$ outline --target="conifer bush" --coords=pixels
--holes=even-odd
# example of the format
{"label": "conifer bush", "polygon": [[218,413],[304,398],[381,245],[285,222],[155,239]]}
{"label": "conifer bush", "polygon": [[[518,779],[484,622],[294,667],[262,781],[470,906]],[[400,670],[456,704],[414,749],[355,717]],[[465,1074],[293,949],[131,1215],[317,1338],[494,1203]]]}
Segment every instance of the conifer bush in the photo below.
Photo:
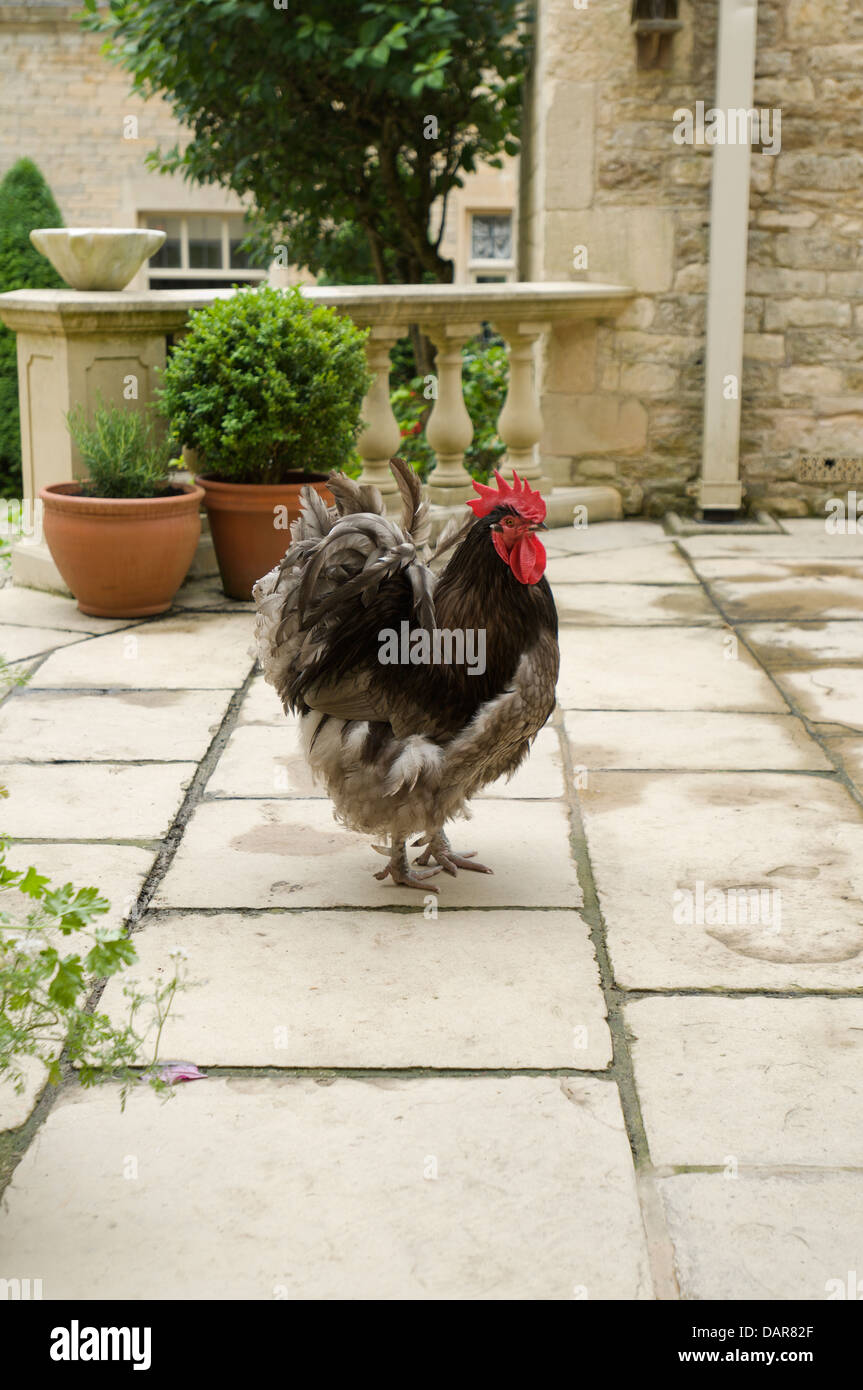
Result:
{"label": "conifer bush", "polygon": [[[43,175],[29,158],[21,158],[8,171],[0,184],[0,293],[23,288],[65,288],[65,283],[50,263],[29,241],[29,232],[37,228],[64,226],[62,217]],[[21,464],[16,345],[16,334],[0,323],[0,498],[21,496]]]}

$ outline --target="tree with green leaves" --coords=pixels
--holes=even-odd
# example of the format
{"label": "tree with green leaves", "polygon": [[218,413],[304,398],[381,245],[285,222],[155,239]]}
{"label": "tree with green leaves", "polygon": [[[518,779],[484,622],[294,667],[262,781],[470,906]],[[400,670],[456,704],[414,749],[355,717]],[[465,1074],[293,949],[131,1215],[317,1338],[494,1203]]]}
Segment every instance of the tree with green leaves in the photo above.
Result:
{"label": "tree with green leaves", "polygon": [[[36,228],[64,226],[61,214],[46,182],[36,165],[29,158],[22,158],[8,170],[0,185],[0,293],[23,288],[64,288],[65,283],[50,263],[30,242],[29,233]],[[0,324],[0,497],[21,496],[21,463],[16,341],[15,333]]]}
{"label": "tree with green leaves", "polygon": [[[341,253],[361,276],[367,263],[377,283],[449,282],[453,266],[441,253],[443,217],[430,221],[434,204],[445,211],[448,196],[479,163],[500,167],[502,153],[517,153],[522,85],[527,61],[530,12],[524,0],[336,0],[163,0],[87,0],[85,26],[106,35],[105,51],[126,66],[142,96],[161,94],[192,135],[187,145],[151,154],[151,165],[162,172],[180,171],[200,183],[219,183],[251,198],[269,237],[284,242],[291,262],[331,275]],[[366,245],[343,228],[358,227]]]}

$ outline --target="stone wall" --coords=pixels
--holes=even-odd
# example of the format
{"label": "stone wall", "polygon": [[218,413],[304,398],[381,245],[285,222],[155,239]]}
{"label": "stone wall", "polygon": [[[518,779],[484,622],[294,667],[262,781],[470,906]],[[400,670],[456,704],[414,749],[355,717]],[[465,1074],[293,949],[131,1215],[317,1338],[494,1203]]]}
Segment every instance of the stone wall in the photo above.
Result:
{"label": "stone wall", "polygon": [[[192,189],[178,177],[167,178],[150,174],[143,165],[146,152],[160,144],[169,149],[183,132],[161,100],[145,101],[131,94],[129,74],[100,55],[101,39],[82,30],[71,17],[82,8],[78,3],[47,3],[43,0],[36,4],[0,3],[0,177],[21,156],[31,157],[42,170],[68,225],[137,225],[138,210],[241,211],[241,203],[221,189]],[[129,138],[129,116],[137,121],[137,139]]]}
{"label": "stone wall", "polygon": [[[614,280],[632,285],[639,295],[619,320],[554,332],[542,364],[545,466],[558,481],[608,482],[621,488],[627,510],[659,514],[672,506],[691,508],[701,461],[711,147],[675,144],[673,111],[714,102],[718,0],[680,0],[683,29],[674,38],[668,71],[637,71],[629,0],[590,0],[580,9],[570,0],[540,0],[527,151],[523,160],[521,272],[524,278]],[[781,153],[753,152],[740,467],[748,502],[792,514],[820,508],[831,487],[796,479],[804,455],[863,456],[863,222],[860,209],[863,150],[863,12],[857,0],[759,0],[755,105],[781,109]],[[573,251],[586,247],[587,271],[574,269]]]}

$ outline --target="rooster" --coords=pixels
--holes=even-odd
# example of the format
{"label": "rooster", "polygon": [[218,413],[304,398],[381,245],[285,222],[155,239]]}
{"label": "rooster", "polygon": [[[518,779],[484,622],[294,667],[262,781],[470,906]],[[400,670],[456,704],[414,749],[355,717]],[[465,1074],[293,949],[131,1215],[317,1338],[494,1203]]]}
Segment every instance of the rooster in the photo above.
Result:
{"label": "rooster", "polygon": [[[399,458],[389,463],[404,503],[400,525],[386,516],[379,491],[334,472],[327,481],[337,504],[331,509],[312,488],[303,488],[301,516],[291,525],[292,541],[281,564],[255,584],[256,649],[266,680],[275,687],[284,707],[299,714],[305,756],[316,779],[323,780],[339,821],[355,830],[388,840],[374,847],[389,860],[375,878],[437,893],[427,879],[441,870],[492,872],[470,852],[456,853],[444,830],[453,817],[469,815],[466,802],[486,785],[516,770],[553,710],[559,663],[556,609],[544,570],[547,556],[536,532],[544,529],[544,499],[513,473],[512,485],[495,472],[496,487],[473,483],[479,495],[467,503],[471,516],[449,524],[438,543],[433,564],[449,551],[447,565],[437,574],[427,564],[430,512],[415,472]],[[470,666],[461,657],[464,634],[473,635],[485,659]],[[385,658],[384,645],[402,634],[401,662]],[[406,844],[417,833],[424,852],[410,865]]]}

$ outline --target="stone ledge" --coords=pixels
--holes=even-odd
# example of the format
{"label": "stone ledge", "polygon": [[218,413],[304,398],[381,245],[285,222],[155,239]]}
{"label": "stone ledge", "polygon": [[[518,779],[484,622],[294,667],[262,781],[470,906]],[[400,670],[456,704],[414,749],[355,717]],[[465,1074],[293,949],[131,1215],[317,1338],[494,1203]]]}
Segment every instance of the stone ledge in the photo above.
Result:
{"label": "stone ledge", "polygon": [[768,511],[758,510],[754,515],[740,520],[730,519],[725,522],[704,522],[695,517],[682,516],[676,511],[668,511],[663,518],[665,530],[672,536],[693,536],[715,534],[782,534],[782,529],[779,523]]}
{"label": "stone ledge", "polygon": [[[471,324],[485,318],[517,332],[540,323],[606,318],[621,313],[636,293],[629,286],[611,283],[564,281],[560,282],[508,282],[504,284],[466,284],[342,286],[302,286],[303,296],[313,303],[335,308],[364,326],[421,324],[426,327],[442,321],[449,325]],[[120,318],[123,329],[160,326],[166,332],[185,328],[189,312],[237,293],[231,287],[170,290],[79,291],[64,289],[14,290],[0,296],[0,317],[6,326],[17,331],[36,328],[43,332],[49,328],[67,335],[111,331],[110,320]]]}

